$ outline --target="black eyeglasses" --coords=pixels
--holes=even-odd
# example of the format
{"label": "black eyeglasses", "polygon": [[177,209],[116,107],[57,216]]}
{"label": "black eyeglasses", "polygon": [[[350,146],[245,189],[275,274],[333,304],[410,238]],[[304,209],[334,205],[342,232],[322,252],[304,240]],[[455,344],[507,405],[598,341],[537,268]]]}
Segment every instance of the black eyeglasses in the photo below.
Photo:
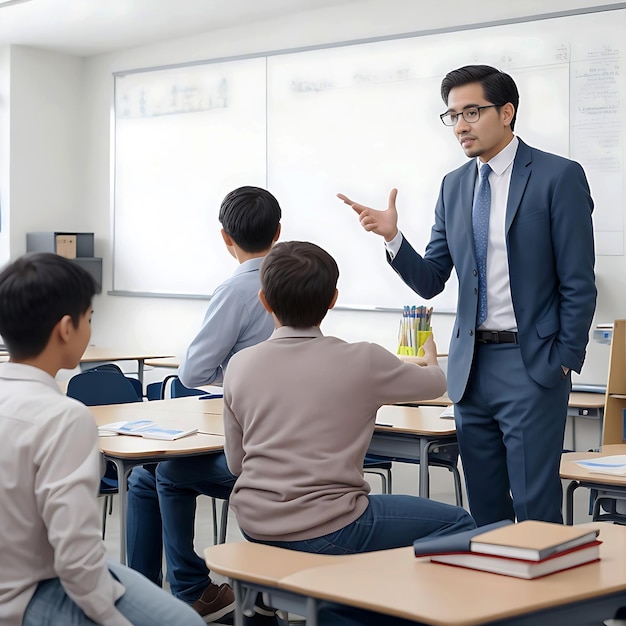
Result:
{"label": "black eyeglasses", "polygon": [[465,121],[470,124],[477,122],[480,118],[480,114],[481,110],[490,108],[504,106],[499,104],[489,104],[491,105],[476,106],[465,109],[460,113],[452,112],[447,112],[440,115],[440,118],[444,125],[451,127],[456,125],[460,116],[462,116]]}

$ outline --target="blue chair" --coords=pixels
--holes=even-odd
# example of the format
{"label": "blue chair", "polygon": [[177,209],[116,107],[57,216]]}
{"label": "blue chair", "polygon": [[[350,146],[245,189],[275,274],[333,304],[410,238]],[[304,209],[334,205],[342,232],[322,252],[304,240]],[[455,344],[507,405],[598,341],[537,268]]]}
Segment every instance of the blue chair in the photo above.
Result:
{"label": "blue chair", "polygon": [[[205,391],[184,386],[177,375],[172,374],[165,377],[161,383],[154,383],[160,385],[160,399],[166,398],[169,382],[169,396],[172,398],[205,395]],[[222,505],[220,525],[218,527],[216,498],[211,498],[212,502],[213,531],[215,544],[220,543],[225,543],[226,538],[229,503],[229,499],[225,499]],[[150,390],[150,395],[154,395],[154,391]]]}
{"label": "blue chair", "polygon": [[381,477],[382,486],[381,490],[383,494],[392,494],[392,476],[391,472],[392,466],[392,462],[384,457],[369,454],[365,456],[363,467],[365,473],[376,474]]}
{"label": "blue chair", "polygon": [[[428,464],[432,467],[442,467],[449,470],[453,474],[456,502],[457,506],[463,506],[462,485],[460,474],[458,467],[459,451],[457,442],[438,446],[428,455]],[[412,459],[374,455],[367,454],[365,458],[364,471],[373,471],[368,468],[376,468],[376,463],[383,464],[389,464],[389,491],[386,493],[391,493],[391,462],[398,462],[405,463],[418,464],[421,462]]]}
{"label": "blue chair", "polygon": [[[102,364],[95,367],[83,370],[83,373],[87,372],[98,371],[110,371],[115,372],[124,376],[124,373],[121,368],[117,365],[113,363],[105,363],[107,364]],[[139,398],[142,399],[143,394],[142,383],[137,378],[129,377],[125,377],[133,386],[134,389]]]}
{"label": "blue chair", "polygon": [[[70,379],[67,390],[67,395],[80,401],[87,406],[128,403],[142,401],[141,393],[133,383],[131,378],[126,378],[117,366],[112,365],[112,367],[102,366],[81,372]],[[111,514],[112,508],[112,497],[118,490],[117,473],[114,465],[109,462],[106,467],[105,474],[101,480],[100,489],[100,495],[104,496],[102,528],[102,535],[104,540],[106,529],[106,522],[107,504]]]}

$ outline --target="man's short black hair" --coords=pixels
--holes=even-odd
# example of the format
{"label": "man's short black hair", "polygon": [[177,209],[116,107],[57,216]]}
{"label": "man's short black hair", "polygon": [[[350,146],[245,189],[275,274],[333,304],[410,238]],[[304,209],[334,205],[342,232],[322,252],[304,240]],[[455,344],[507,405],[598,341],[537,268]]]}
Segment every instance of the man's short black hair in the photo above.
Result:
{"label": "man's short black hair", "polygon": [[72,261],[52,253],[33,253],[24,255],[6,267],[0,274],[0,333],[12,357],[19,359],[33,358],[39,355],[47,345],[53,328],[63,316],[70,314],[74,327],[78,327],[81,316],[85,314],[91,305],[93,296],[101,290],[92,276],[84,269]]}
{"label": "man's short black hair", "polygon": [[325,316],[334,297],[339,273],[337,264],[331,255],[315,244],[307,242],[290,241],[276,244],[262,262],[260,273],[262,287],[266,300],[281,324],[297,328],[305,328],[319,325]]}
{"label": "man's short black hair", "polygon": [[233,240],[236,244],[246,252],[253,253],[261,252],[271,247],[281,219],[281,209],[275,197],[268,191],[259,187],[245,186],[236,189],[227,194],[220,206],[219,219],[225,231]]}
{"label": "man's short black hair", "polygon": [[468,65],[449,72],[441,82],[441,97],[447,106],[450,91],[454,88],[477,82],[482,85],[485,98],[490,102],[499,105],[495,108],[499,111],[501,106],[510,102],[514,107],[515,111],[510,126],[513,131],[517,114],[519,99],[519,94],[515,82],[511,76],[493,67],[485,65]]}

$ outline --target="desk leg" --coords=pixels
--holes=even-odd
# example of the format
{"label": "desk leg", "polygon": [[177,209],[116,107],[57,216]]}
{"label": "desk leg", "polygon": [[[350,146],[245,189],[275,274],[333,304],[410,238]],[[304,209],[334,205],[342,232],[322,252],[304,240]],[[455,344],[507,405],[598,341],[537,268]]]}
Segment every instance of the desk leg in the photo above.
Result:
{"label": "desk leg", "polygon": [[428,439],[424,437],[420,437],[420,465],[419,469],[420,473],[419,480],[419,489],[418,493],[420,497],[429,498],[429,465],[428,461],[429,443]]}
{"label": "desk leg", "polygon": [[230,583],[233,588],[234,593],[236,602],[234,612],[234,626],[244,626],[244,616],[243,609],[244,593],[244,589],[241,581],[234,579],[230,579]]}
{"label": "desk leg", "polygon": [[317,609],[317,602],[315,598],[307,598],[306,607],[306,626],[317,626],[318,622]]}
{"label": "desk leg", "polygon": [[144,375],[144,369],[145,363],[144,359],[138,359],[138,379],[140,382],[143,389]]}
{"label": "desk leg", "polygon": [[120,563],[126,565],[126,551],[127,547],[126,542],[126,529],[127,507],[127,483],[128,477],[135,464],[126,465],[123,459],[107,458],[112,461],[116,467],[118,479],[119,513],[120,539]]}
{"label": "desk leg", "polygon": [[566,490],[565,509],[565,525],[573,525],[573,506],[574,492],[581,484],[577,481],[571,481]]}

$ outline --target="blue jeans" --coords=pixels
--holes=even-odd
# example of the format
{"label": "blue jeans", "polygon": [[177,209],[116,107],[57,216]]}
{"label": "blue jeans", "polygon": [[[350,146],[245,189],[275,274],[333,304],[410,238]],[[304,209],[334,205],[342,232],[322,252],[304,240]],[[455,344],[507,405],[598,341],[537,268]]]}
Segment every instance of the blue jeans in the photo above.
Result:
{"label": "blue jeans", "polygon": [[157,464],[152,464],[134,468],[129,477],[128,482],[127,511],[127,562],[130,567],[142,574],[155,584],[162,586],[162,555],[163,551],[161,514],[157,494],[155,473]]}
{"label": "blue jeans", "polygon": [[344,528],[332,533],[312,539],[296,541],[261,541],[245,536],[252,541],[298,551],[338,555],[357,553],[411,546],[416,539],[428,536],[448,535],[475,528],[476,524],[470,515],[462,508],[415,496],[401,495],[368,495],[369,506],[359,518]]}
{"label": "blue jeans", "polygon": [[[198,613],[163,590],[157,587],[135,571],[118,563],[108,562],[110,573],[127,589],[116,603],[116,607],[124,617],[135,626],[203,626],[204,622]],[[91,626],[95,624],[67,595],[57,577],[40,582],[28,605],[21,626],[56,626],[60,624],[67,626]]]}
{"label": "blue jeans", "polygon": [[205,495],[222,499],[228,499],[237,478],[228,469],[224,453],[180,458],[159,463],[156,471],[157,489],[163,527],[163,546],[165,551],[168,579],[172,593],[177,597],[192,604],[199,597],[210,582],[209,571],[203,559],[195,553],[194,546],[196,500],[198,495]]}

